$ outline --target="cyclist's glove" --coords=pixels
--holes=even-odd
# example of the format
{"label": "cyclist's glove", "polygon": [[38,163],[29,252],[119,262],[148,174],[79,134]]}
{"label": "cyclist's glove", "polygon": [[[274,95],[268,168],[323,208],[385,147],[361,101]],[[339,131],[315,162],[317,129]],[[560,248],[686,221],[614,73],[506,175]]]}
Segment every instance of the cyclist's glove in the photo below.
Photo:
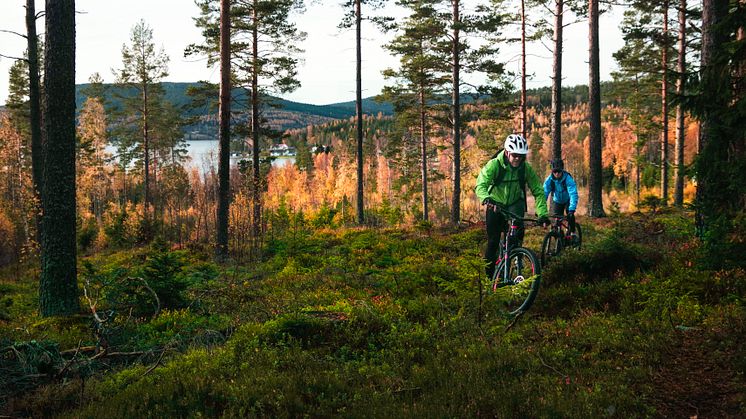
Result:
{"label": "cyclist's glove", "polygon": [[499,207],[499,203],[498,203],[493,199],[488,197],[483,200],[482,204],[488,206],[486,207],[490,210],[496,211]]}
{"label": "cyclist's glove", "polygon": [[541,227],[546,227],[550,225],[550,221],[548,217],[544,216],[542,216],[537,220],[537,224],[543,226]]}

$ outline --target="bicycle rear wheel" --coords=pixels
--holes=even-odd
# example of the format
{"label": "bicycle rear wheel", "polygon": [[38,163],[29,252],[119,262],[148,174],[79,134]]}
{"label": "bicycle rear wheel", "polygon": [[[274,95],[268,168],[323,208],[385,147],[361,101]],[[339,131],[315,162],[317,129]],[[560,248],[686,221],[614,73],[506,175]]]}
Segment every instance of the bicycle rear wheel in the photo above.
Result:
{"label": "bicycle rear wheel", "polygon": [[540,283],[541,266],[535,254],[529,249],[519,247],[511,251],[510,256],[504,263],[508,263],[507,277],[505,277],[505,266],[501,264],[498,268],[494,293],[501,311],[509,315],[516,315],[527,310],[532,304],[538,294]]}
{"label": "bicycle rear wheel", "polygon": [[542,266],[546,266],[552,258],[559,256],[561,252],[563,247],[561,234],[555,231],[550,231],[545,235],[542,246],[541,257],[541,262]]}

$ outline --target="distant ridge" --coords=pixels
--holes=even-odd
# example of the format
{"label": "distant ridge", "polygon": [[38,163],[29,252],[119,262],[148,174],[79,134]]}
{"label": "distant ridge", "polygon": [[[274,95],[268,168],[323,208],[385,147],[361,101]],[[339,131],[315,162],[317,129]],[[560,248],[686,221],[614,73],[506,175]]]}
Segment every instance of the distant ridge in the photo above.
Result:
{"label": "distant ridge", "polygon": [[[326,105],[316,105],[292,101],[275,97],[271,98],[272,107],[266,113],[270,125],[282,129],[298,128],[332,119],[345,119],[355,116],[355,101],[337,103]],[[215,113],[205,109],[187,109],[192,100],[187,94],[188,88],[202,86],[196,82],[162,82],[166,100],[183,110],[183,116],[211,118]],[[387,115],[393,114],[392,104],[376,102],[373,98],[364,98],[363,103],[364,114],[376,115],[380,113]],[[112,84],[105,84],[106,92],[105,97],[110,106],[117,107],[117,102],[114,93],[116,89],[121,89]],[[76,104],[79,110],[87,97],[82,93],[90,84],[76,84]],[[245,93],[236,89],[233,94],[237,98],[241,98]]]}

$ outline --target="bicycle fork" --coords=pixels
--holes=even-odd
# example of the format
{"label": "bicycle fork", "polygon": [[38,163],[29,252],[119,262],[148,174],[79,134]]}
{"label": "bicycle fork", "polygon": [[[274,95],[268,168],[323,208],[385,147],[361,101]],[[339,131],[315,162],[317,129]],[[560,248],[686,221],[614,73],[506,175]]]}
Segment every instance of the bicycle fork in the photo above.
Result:
{"label": "bicycle fork", "polygon": [[[505,238],[500,247],[501,251],[499,256],[495,263],[495,278],[492,285],[493,291],[496,291],[497,287],[517,284],[523,281],[525,278],[520,274],[512,279],[509,278],[510,271],[509,260],[511,246],[510,239],[517,236],[518,227],[515,222],[511,220],[509,230],[505,236]],[[520,261],[516,259],[516,263],[520,265]],[[517,266],[519,270],[518,272],[520,273],[521,267]]]}

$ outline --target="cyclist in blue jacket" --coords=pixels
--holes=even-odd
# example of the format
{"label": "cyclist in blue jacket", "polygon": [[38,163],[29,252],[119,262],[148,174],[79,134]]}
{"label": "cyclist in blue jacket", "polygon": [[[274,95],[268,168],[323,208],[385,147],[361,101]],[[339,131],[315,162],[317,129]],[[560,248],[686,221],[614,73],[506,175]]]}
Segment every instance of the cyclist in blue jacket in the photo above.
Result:
{"label": "cyclist in blue jacket", "polygon": [[568,172],[564,170],[564,163],[562,159],[552,159],[551,164],[552,173],[546,179],[543,186],[546,200],[552,193],[552,199],[550,208],[550,212],[555,216],[564,216],[566,211],[571,234],[575,233],[575,219],[574,215],[578,202],[578,196],[576,183],[573,178]]}

